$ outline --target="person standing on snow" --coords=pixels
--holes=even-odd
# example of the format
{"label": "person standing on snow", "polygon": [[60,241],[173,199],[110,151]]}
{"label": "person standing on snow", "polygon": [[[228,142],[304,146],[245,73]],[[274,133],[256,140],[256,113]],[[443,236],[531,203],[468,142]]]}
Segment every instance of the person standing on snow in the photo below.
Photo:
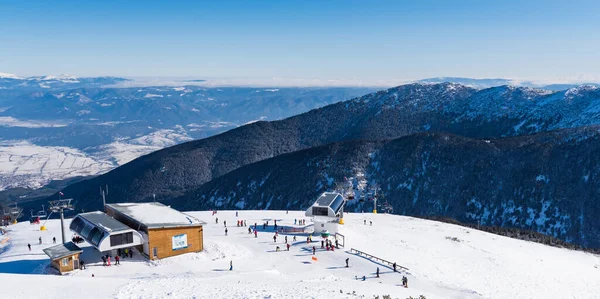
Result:
{"label": "person standing on snow", "polygon": [[346,261],[346,266],[348,269],[349,265],[349,258],[346,258],[345,263]]}
{"label": "person standing on snow", "polygon": [[313,249],[313,255],[315,255],[316,251],[316,247],[314,245],[312,249]]}
{"label": "person standing on snow", "polygon": [[275,244],[276,242],[276,240],[277,236],[275,235],[273,236],[274,242]]}
{"label": "person standing on snow", "polygon": [[218,217],[215,219],[216,223],[217,225],[218,223]]}
{"label": "person standing on snow", "polygon": [[39,237],[39,244],[42,244],[42,239],[43,238]]}
{"label": "person standing on snow", "polygon": [[396,272],[397,272],[397,265],[395,261],[393,264],[393,271]]}
{"label": "person standing on snow", "polygon": [[248,228],[248,234],[251,234],[252,232],[251,228]]}
{"label": "person standing on snow", "polygon": [[370,222],[370,226],[372,226],[372,221],[368,221]]}
{"label": "person standing on snow", "polygon": [[402,281],[403,286],[406,288],[408,288],[408,280],[406,276],[403,276]]}
{"label": "person standing on snow", "polygon": [[236,211],[236,217],[238,217],[238,211]]}
{"label": "person standing on snow", "polygon": [[324,240],[322,240],[321,243],[321,248],[324,248]]}
{"label": "person standing on snow", "polygon": [[376,277],[379,278],[380,278],[379,272],[380,274],[379,269],[379,267],[377,267],[376,272]]}
{"label": "person standing on snow", "polygon": [[56,237],[53,237],[53,244],[56,244]]}
{"label": "person standing on snow", "polygon": [[230,269],[228,270],[232,271],[233,269],[233,265],[231,260],[230,263]]}
{"label": "person standing on snow", "polygon": [[285,243],[287,244],[288,243],[288,239],[286,234],[285,239]]}
{"label": "person standing on snow", "polygon": [[290,248],[290,246],[289,242],[287,245],[286,243],[287,249],[288,252]]}
{"label": "person standing on snow", "polygon": [[224,225],[224,227],[227,227],[226,222],[227,221],[223,221]]}
{"label": "person standing on snow", "polygon": [[257,230],[254,230],[254,233],[256,239],[257,237]]}
{"label": "person standing on snow", "polygon": [[28,242],[27,246],[29,250],[30,252],[31,250],[31,246]]}
{"label": "person standing on snow", "polygon": [[293,240],[295,243],[296,239],[296,236],[293,236]]}
{"label": "person standing on snow", "polygon": [[120,265],[120,258],[118,254],[116,257],[115,255],[115,265]]}
{"label": "person standing on snow", "polygon": [[225,236],[227,236],[228,230],[229,229],[225,228]]}
{"label": "person standing on snow", "polygon": [[129,257],[132,258],[133,256],[133,250],[131,249],[129,249]]}

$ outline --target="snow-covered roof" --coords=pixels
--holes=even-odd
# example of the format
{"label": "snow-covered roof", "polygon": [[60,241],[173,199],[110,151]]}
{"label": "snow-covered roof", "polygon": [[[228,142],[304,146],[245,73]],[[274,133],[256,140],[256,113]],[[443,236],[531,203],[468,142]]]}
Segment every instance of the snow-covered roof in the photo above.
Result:
{"label": "snow-covered roof", "polygon": [[182,226],[198,226],[206,223],[194,217],[181,212],[157,202],[150,202],[148,203],[121,203],[107,204],[106,206],[144,225],[149,228],[171,227]]}
{"label": "snow-covered roof", "polygon": [[71,242],[66,243],[58,245],[44,249],[43,250],[50,258],[52,260],[60,259],[61,258],[72,255],[83,252],[82,251],[82,249],[78,247],[78,246]]}
{"label": "snow-covered roof", "polygon": [[124,224],[100,211],[94,211],[96,212],[91,212],[78,214],[78,216],[83,218],[88,221],[95,226],[107,232],[116,232],[120,231],[131,230],[131,228]]}

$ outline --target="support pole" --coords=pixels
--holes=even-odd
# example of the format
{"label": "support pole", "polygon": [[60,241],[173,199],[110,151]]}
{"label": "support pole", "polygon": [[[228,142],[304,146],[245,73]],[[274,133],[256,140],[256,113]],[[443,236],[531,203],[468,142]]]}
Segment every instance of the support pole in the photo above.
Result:
{"label": "support pole", "polygon": [[60,211],[61,227],[62,243],[64,244],[66,243],[65,239],[64,222],[64,213],[62,208]]}

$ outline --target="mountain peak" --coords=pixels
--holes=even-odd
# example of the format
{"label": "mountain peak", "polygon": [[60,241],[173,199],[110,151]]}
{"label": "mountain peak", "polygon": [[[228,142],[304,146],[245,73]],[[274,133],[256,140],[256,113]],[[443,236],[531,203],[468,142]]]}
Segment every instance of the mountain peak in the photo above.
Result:
{"label": "mountain peak", "polygon": [[8,73],[4,73],[0,72],[0,78],[11,79],[22,79],[22,78],[16,75]]}

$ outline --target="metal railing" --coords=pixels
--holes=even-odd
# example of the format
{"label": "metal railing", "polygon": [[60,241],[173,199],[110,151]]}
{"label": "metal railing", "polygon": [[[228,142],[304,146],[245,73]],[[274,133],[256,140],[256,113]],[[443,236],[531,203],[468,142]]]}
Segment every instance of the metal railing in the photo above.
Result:
{"label": "metal railing", "polygon": [[[361,256],[364,256],[369,259],[374,260],[381,263],[389,265],[392,268],[394,263],[383,259],[376,256],[372,255],[369,254],[353,248],[351,248],[350,251],[351,253],[355,253]],[[404,269],[408,271],[409,269],[400,265],[396,264],[396,267],[399,268]]]}

